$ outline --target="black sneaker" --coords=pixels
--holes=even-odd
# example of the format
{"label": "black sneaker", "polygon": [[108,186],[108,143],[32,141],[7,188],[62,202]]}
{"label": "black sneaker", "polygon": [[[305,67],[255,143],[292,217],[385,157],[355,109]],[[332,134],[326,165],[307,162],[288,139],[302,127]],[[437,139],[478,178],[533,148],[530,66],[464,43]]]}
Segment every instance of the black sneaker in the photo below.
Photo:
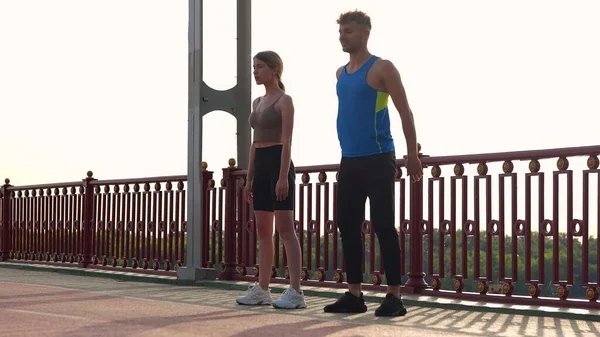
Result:
{"label": "black sneaker", "polygon": [[329,313],[363,313],[367,311],[367,308],[363,296],[358,297],[349,292],[345,292],[345,294],[341,297],[334,303],[324,307],[324,312]]}
{"label": "black sneaker", "polygon": [[382,302],[380,306],[375,312],[375,316],[382,316],[387,317],[402,316],[406,315],[407,311],[402,300],[398,298],[392,294],[387,294],[385,298]]}

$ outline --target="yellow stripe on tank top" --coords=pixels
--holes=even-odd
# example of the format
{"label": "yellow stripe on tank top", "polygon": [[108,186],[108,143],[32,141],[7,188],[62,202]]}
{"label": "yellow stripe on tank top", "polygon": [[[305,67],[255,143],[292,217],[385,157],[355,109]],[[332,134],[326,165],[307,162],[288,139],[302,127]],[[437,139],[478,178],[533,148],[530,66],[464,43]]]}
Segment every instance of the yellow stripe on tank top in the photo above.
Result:
{"label": "yellow stripe on tank top", "polygon": [[375,118],[374,123],[375,139],[379,149],[380,154],[382,151],[381,145],[379,141],[378,142],[377,125],[377,113],[384,109],[387,106],[388,102],[389,94],[385,92],[378,91],[377,93],[376,106],[374,120]]}
{"label": "yellow stripe on tank top", "polygon": [[389,93],[385,92],[378,91],[377,94],[376,105],[375,112],[378,112],[382,110],[388,105]]}

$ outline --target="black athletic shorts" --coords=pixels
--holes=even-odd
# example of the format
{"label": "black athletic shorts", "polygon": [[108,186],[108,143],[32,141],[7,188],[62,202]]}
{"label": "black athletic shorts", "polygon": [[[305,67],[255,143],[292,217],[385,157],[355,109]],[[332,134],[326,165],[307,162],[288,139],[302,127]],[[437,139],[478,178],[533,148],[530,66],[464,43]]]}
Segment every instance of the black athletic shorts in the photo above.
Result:
{"label": "black athletic shorts", "polygon": [[253,198],[253,207],[255,211],[267,211],[272,212],[276,210],[294,210],[295,184],[295,170],[293,162],[291,160],[287,177],[289,189],[287,198],[281,201],[277,201],[276,192],[276,186],[279,176],[281,163],[282,145],[276,145],[262,148],[255,148],[254,163]]}

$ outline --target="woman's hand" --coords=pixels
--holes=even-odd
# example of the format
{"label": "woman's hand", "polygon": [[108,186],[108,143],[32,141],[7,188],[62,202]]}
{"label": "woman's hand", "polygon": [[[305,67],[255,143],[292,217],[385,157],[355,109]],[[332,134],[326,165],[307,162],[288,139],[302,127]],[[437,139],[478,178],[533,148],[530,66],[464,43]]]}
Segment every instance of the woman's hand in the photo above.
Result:
{"label": "woman's hand", "polygon": [[245,187],[245,191],[246,201],[250,204],[253,198],[253,182],[254,181],[250,180],[248,182],[247,180]]}
{"label": "woman's hand", "polygon": [[282,201],[286,199],[288,195],[289,187],[289,185],[287,177],[283,177],[285,178],[279,178],[276,185],[276,193],[277,201]]}

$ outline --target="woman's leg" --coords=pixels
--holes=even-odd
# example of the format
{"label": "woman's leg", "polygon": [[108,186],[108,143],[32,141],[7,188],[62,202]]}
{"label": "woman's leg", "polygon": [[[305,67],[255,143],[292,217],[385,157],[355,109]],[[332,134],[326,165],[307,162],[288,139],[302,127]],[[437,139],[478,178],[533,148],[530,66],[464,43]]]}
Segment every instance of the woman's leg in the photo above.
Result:
{"label": "woman's leg", "polygon": [[283,241],[287,257],[290,280],[290,285],[300,294],[301,265],[302,261],[301,254],[302,254],[298,238],[294,226],[293,215],[293,211],[275,211],[275,220],[277,231]]}
{"label": "woman's leg", "polygon": [[[307,307],[302,291],[300,289],[302,258],[302,253],[299,241],[295,231],[293,213],[295,202],[295,169],[292,161],[290,164],[290,168],[287,175],[288,185],[288,195],[282,200],[276,201],[274,205],[275,221],[275,225],[278,233],[282,239],[287,257],[290,280],[290,286],[279,300],[273,302],[273,306],[277,308],[296,309]],[[279,179],[279,170],[277,170],[277,176]]]}
{"label": "woman's leg", "polygon": [[269,287],[271,276],[274,252],[273,247],[273,222],[274,216],[272,211],[266,211],[255,211],[256,228],[259,236],[259,281],[258,285],[251,286],[246,295],[237,298],[237,303],[245,305],[268,305],[273,303]]}
{"label": "woman's leg", "polygon": [[273,248],[273,203],[270,173],[268,163],[268,157],[265,159],[265,150],[259,148],[255,150],[255,170],[252,188],[252,201],[255,219],[255,223],[259,240],[259,284],[249,288],[245,296],[238,297],[237,303],[247,305],[264,305],[273,303],[269,288],[274,253]]}
{"label": "woman's leg", "polygon": [[271,277],[271,274],[274,256],[273,237],[273,219],[274,217],[273,212],[263,211],[255,211],[254,213],[256,221],[256,228],[258,233],[259,245],[259,285],[264,290],[268,290]]}

